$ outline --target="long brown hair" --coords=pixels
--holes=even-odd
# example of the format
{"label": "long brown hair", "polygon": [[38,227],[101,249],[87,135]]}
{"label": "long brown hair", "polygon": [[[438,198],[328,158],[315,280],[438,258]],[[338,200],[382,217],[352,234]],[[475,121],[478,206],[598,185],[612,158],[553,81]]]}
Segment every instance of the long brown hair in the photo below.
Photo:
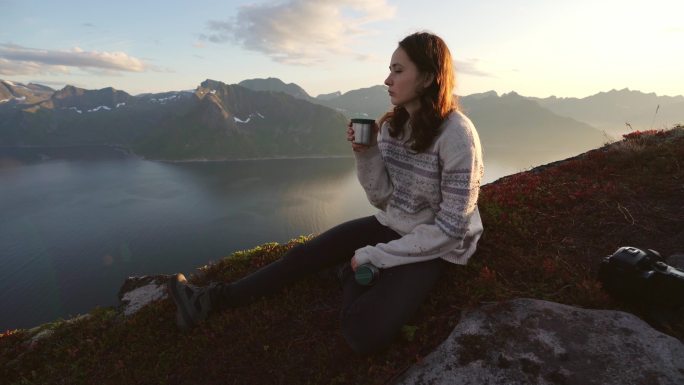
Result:
{"label": "long brown hair", "polygon": [[410,118],[411,135],[408,141],[413,151],[422,152],[429,147],[438,133],[438,129],[451,112],[458,109],[456,96],[452,94],[455,84],[455,78],[451,54],[445,42],[439,37],[433,34],[425,32],[418,32],[408,36],[399,42],[399,46],[403,49],[421,74],[431,74],[434,78],[433,82],[427,88],[419,90],[420,109],[411,117],[405,108],[398,106],[384,115],[380,120],[380,125],[386,121],[390,123],[389,133],[392,138],[402,137],[404,133],[403,127]]}

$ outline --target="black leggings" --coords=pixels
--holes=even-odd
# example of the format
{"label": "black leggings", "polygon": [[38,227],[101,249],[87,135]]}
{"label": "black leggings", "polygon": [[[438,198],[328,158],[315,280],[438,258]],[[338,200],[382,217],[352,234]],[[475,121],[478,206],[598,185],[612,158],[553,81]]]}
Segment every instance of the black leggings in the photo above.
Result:
{"label": "black leggings", "polygon": [[352,348],[359,353],[371,353],[387,346],[404,324],[408,322],[418,309],[444,269],[446,263],[440,259],[402,265],[382,270],[376,283],[371,286],[363,286],[356,283],[349,263],[356,250],[364,246],[387,242],[400,238],[399,234],[378,222],[374,215],[343,223],[290,250],[282,258],[239,280],[221,287],[217,301],[220,308],[244,305],[256,299],[273,293],[285,285],[315,272],[338,265],[344,264],[340,272],[343,289],[343,300],[341,318],[343,334]]}

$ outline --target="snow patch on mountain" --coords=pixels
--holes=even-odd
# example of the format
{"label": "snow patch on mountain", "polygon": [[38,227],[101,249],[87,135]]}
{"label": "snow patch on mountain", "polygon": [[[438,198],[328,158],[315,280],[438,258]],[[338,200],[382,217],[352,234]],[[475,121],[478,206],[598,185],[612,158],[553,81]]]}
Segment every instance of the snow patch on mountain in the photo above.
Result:
{"label": "snow patch on mountain", "polygon": [[244,124],[249,123],[252,118],[257,117],[262,118],[260,119],[265,119],[265,117],[261,114],[258,112],[254,113],[250,113],[246,120],[243,120],[235,116],[233,118],[236,123],[240,123]]}
{"label": "snow patch on mountain", "polygon": [[169,101],[175,100],[176,99],[180,99],[181,96],[179,94],[175,94],[170,96],[162,98],[153,98],[149,99],[150,102],[155,103],[164,104]]}
{"label": "snow patch on mountain", "polygon": [[107,106],[99,106],[93,109],[88,110],[87,112],[96,112],[102,109],[107,110],[111,110],[111,108]]}

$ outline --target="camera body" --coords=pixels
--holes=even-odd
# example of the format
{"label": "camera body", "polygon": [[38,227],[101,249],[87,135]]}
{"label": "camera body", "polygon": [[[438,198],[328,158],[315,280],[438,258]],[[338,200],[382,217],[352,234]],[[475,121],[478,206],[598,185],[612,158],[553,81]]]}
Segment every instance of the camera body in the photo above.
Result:
{"label": "camera body", "polygon": [[637,300],[649,304],[673,308],[678,308],[684,306],[684,272],[665,263],[659,253],[651,249],[644,250],[634,247],[619,247],[617,251],[603,260],[599,270],[599,278],[608,292],[625,300]]}

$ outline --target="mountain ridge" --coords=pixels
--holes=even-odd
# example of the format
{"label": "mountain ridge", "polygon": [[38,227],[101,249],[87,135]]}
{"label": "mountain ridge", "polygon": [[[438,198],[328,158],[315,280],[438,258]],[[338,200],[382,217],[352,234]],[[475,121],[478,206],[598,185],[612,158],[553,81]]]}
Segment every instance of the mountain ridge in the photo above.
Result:
{"label": "mountain ridge", "polygon": [[[0,84],[0,145],[109,144],[124,146],[145,157],[174,160],[191,159],[223,159],[271,156],[312,155],[316,146],[320,149],[318,155],[338,155],[344,153],[344,144],[332,145],[331,141],[345,140],[337,136],[316,136],[317,144],[301,144],[284,134],[309,135],[313,126],[323,130],[335,130],[346,125],[345,119],[357,117],[378,118],[391,108],[386,87],[381,85],[312,97],[300,86],[273,77],[264,79],[249,79],[230,85],[208,78],[191,91],[174,91],[134,95],[109,87],[93,91],[68,85],[59,90],[35,84],[29,86],[4,80]],[[603,92],[583,98],[538,98],[522,96],[514,91],[502,94],[491,91],[459,97],[460,105],[477,127],[486,148],[552,149],[559,148],[564,155],[582,151],[634,129],[657,128],[663,121],[674,124],[684,121],[684,96],[660,97],[655,94],[623,89]]]}
{"label": "mountain ridge", "polygon": [[347,148],[344,139],[345,118],[334,110],[280,93],[257,92],[238,85],[228,85],[219,81],[206,79],[192,92],[177,91],[133,96],[110,87],[97,90],[88,90],[71,86],[67,86],[37,101],[30,103],[25,99],[13,99],[0,105],[0,145],[26,145],[109,144],[127,147],[142,156],[154,159],[178,160],[202,158],[215,160],[265,156],[336,155],[344,153]]}
{"label": "mountain ridge", "polygon": [[238,85],[257,91],[283,92],[296,98],[309,101],[314,99],[301,87],[294,83],[289,83],[287,84],[278,78],[269,77],[265,79],[257,78],[244,80],[238,83]]}
{"label": "mountain ridge", "polygon": [[608,132],[619,132],[624,133],[629,130],[638,129],[642,130],[658,128],[684,122],[684,96],[659,96],[655,93],[646,93],[624,88],[619,90],[615,89],[582,98],[560,98],[556,97],[542,98],[530,98],[536,101],[542,106],[562,116],[571,116]]}

